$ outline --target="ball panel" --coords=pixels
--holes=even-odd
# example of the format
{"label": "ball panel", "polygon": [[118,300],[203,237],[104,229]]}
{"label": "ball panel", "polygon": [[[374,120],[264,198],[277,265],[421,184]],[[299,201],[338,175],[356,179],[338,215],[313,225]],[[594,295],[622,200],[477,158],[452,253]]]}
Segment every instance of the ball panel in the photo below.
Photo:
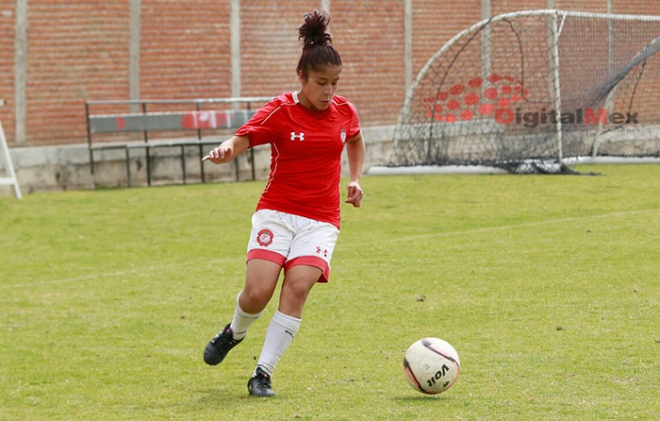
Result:
{"label": "ball panel", "polygon": [[437,338],[425,338],[421,340],[421,341],[424,346],[430,350],[454,362],[460,366],[458,354],[451,344],[441,339]]}
{"label": "ball panel", "polygon": [[408,362],[404,356],[404,358],[403,363],[405,376],[410,385],[415,389],[421,392],[424,392],[424,390],[413,372]]}

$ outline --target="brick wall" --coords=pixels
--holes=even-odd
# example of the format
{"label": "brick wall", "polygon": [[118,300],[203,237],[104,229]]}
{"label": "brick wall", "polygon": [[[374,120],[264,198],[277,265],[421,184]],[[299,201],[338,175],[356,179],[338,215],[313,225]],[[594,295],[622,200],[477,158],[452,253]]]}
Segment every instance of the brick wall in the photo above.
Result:
{"label": "brick wall", "polygon": [[656,15],[660,14],[660,3],[656,0],[631,0],[627,1],[615,1],[613,7],[613,13],[624,14],[639,14]]}
{"label": "brick wall", "polygon": [[[229,1],[207,0],[142,0],[141,20],[140,83],[141,99],[178,99],[231,96],[231,71],[229,15],[230,11]],[[127,99],[126,94],[113,99]]]}
{"label": "brick wall", "polygon": [[10,1],[0,0],[0,99],[4,99],[7,103],[4,107],[0,106],[0,118],[5,134],[10,142],[15,137],[13,104],[14,94],[14,41],[15,37],[14,18],[14,1]]}
{"label": "brick wall", "polygon": [[350,99],[356,106],[360,114],[363,125],[383,125],[394,124],[405,96],[404,39],[404,5],[402,1],[389,0],[373,1],[331,0],[330,8],[333,18],[331,29],[336,41],[335,45],[340,53],[344,64],[339,87],[340,94]]}
{"label": "brick wall", "polygon": [[413,80],[431,57],[448,41],[460,32],[481,20],[481,0],[467,0],[457,3],[449,1],[420,0],[413,3],[413,15],[412,19],[413,33]]}
{"label": "brick wall", "polygon": [[[547,0],[504,0],[502,1],[492,1],[492,14],[495,15],[525,10],[530,10],[547,9]],[[555,0],[555,9],[570,10],[561,7],[558,4],[559,0]],[[569,0],[564,3],[576,3],[575,1]],[[601,0],[605,3],[606,0]]]}
{"label": "brick wall", "polygon": [[[82,143],[86,141],[84,100],[129,99],[129,0],[81,1],[29,0],[28,13],[27,128],[28,146]],[[180,99],[204,97],[229,97],[231,93],[230,27],[230,0],[141,0],[140,97],[147,99]],[[395,125],[405,95],[404,38],[404,0],[330,0],[331,31],[344,63],[339,93],[355,102],[365,126]],[[242,96],[273,96],[282,91],[298,89],[295,71],[300,52],[296,29],[301,24],[303,13],[321,5],[321,1],[277,0],[241,0]],[[481,19],[481,0],[455,2],[432,0],[413,0],[413,79],[431,56],[453,36]],[[7,101],[0,114],[10,145],[14,143],[14,18],[15,0],[0,0],[0,97]],[[660,14],[660,3],[656,0],[615,0],[614,13]],[[546,8],[548,0],[492,0],[492,14]],[[555,0],[557,9],[606,12],[606,0]]]}
{"label": "brick wall", "polygon": [[297,36],[297,28],[303,23],[303,14],[314,7],[320,7],[320,2],[307,2],[304,8],[300,6],[300,2],[290,1],[262,1],[241,1],[241,77],[242,95],[249,96],[275,96],[285,90],[295,90],[298,86],[295,69],[300,55],[300,46]]}
{"label": "brick wall", "polygon": [[85,139],[85,125],[83,101],[88,98],[115,96],[126,97],[128,93],[128,53],[129,21],[127,1],[84,2],[80,1],[61,2],[51,1],[30,1],[28,10],[27,95],[27,135],[30,145],[79,142]]}

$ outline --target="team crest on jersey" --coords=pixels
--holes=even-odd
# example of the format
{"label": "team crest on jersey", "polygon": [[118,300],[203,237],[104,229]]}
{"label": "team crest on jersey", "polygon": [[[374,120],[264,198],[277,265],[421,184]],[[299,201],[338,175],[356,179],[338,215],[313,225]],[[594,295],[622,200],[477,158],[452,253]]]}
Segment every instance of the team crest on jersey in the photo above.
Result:
{"label": "team crest on jersey", "polygon": [[258,232],[257,237],[257,242],[258,242],[260,246],[266,247],[270,245],[273,241],[274,236],[273,232],[267,229],[263,229]]}
{"label": "team crest on jersey", "polygon": [[345,128],[342,128],[341,131],[341,135],[340,133],[342,143],[345,143],[346,141],[346,137],[347,137],[346,133]]}

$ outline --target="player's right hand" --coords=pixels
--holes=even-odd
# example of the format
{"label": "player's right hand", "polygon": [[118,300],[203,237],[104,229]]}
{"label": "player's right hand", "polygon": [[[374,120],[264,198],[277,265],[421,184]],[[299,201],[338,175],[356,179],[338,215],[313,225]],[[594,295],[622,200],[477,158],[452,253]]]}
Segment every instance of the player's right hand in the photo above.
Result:
{"label": "player's right hand", "polygon": [[221,145],[210,151],[207,155],[202,158],[202,162],[206,161],[210,161],[215,164],[219,164],[228,162],[232,160],[233,151],[231,148]]}

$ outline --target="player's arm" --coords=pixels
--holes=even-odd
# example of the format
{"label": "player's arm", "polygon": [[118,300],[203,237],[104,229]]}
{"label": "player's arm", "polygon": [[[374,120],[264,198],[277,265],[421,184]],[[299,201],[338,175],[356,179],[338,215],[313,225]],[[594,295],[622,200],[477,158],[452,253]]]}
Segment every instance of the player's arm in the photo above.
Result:
{"label": "player's arm", "polygon": [[202,162],[208,160],[216,164],[220,164],[229,162],[235,158],[235,157],[249,148],[249,140],[247,136],[233,136],[229,139],[224,141],[218,146],[210,151],[207,155],[202,158]]}
{"label": "player's arm", "polygon": [[359,207],[363,196],[363,192],[360,185],[360,181],[365,154],[365,143],[361,131],[359,134],[347,140],[346,149],[350,174],[350,181],[348,185],[348,194],[346,202],[351,204],[355,207]]}

